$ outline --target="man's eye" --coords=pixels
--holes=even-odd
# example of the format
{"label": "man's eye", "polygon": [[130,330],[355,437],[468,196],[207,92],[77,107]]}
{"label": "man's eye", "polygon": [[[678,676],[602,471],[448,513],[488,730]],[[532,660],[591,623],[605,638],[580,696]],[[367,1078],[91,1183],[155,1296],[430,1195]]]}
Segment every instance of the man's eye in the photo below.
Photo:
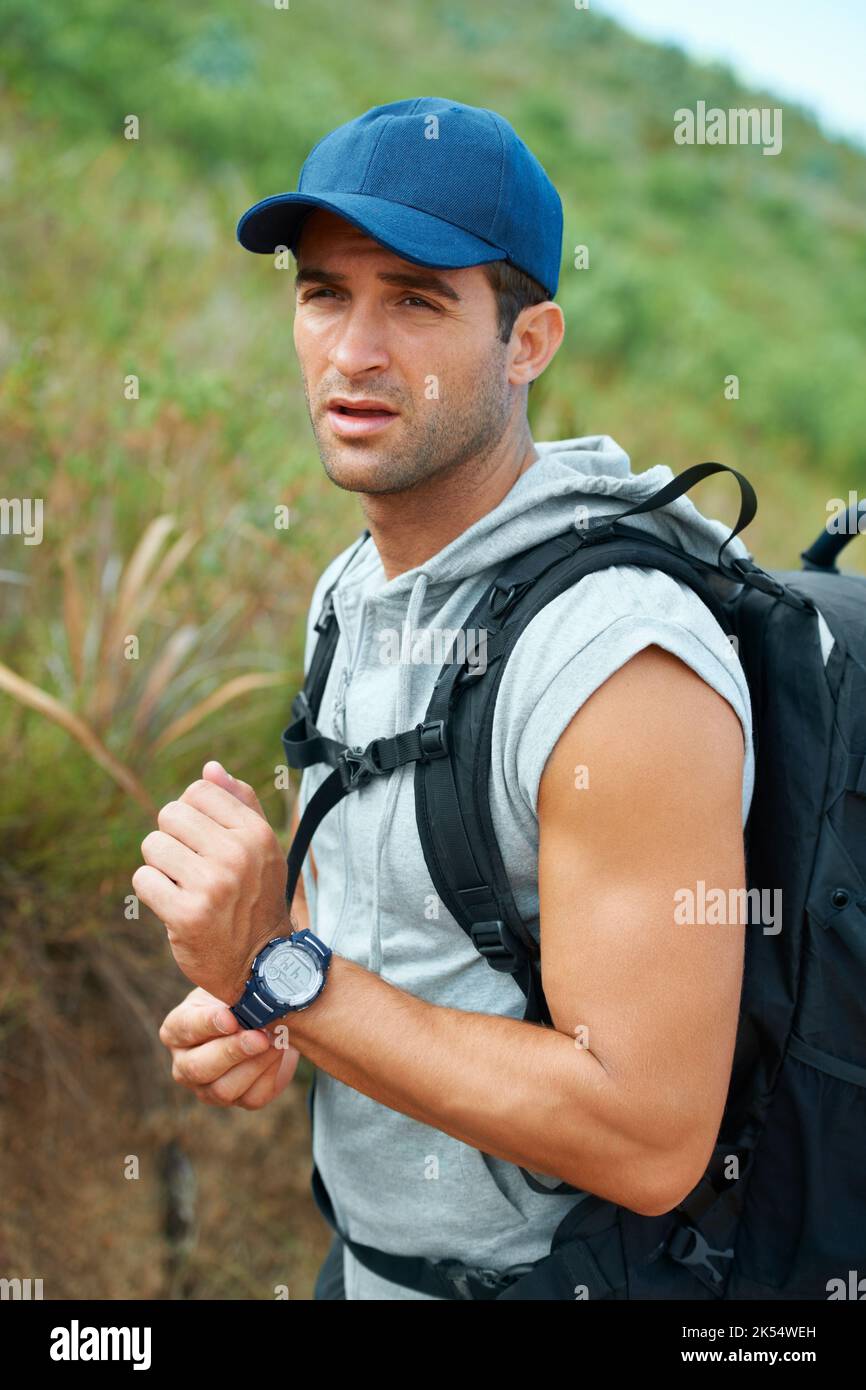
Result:
{"label": "man's eye", "polygon": [[[404,295],[400,302],[410,304],[413,308],[418,306],[437,313],[439,307],[418,296],[410,295]],[[307,293],[301,302],[305,303],[326,296],[335,297],[335,292],[327,287],[321,287]]]}

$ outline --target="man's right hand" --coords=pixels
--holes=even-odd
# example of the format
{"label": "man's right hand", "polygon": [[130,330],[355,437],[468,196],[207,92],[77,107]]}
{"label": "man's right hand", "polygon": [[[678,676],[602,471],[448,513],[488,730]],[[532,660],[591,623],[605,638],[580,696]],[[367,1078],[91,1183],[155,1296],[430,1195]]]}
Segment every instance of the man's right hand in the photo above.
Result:
{"label": "man's right hand", "polygon": [[224,1003],[197,986],[186,998],[167,1015],[159,1031],[159,1039],[172,1053],[172,1079],[188,1088],[203,1102],[225,1107],[234,1105],[251,1110],[263,1108],[285,1089],[294,1076],[300,1054],[292,1046],[273,1046],[270,1034],[261,1029],[249,1030],[243,1028]]}

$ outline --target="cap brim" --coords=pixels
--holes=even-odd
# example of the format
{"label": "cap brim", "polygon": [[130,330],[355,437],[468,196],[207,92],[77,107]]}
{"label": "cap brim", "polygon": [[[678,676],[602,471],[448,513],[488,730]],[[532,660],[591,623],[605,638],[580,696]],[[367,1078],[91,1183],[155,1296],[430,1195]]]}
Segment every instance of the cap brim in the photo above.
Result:
{"label": "cap brim", "polygon": [[323,208],[347,220],[395,254],[415,263],[444,268],[458,268],[505,258],[505,253],[501,248],[428,213],[369,195],[338,192],[328,198],[299,193],[284,193],[267,198],[255,204],[242,215],[237,226],[237,239],[246,250],[262,254],[272,254],[277,246],[286,246],[294,252],[302,223],[313,207]]}

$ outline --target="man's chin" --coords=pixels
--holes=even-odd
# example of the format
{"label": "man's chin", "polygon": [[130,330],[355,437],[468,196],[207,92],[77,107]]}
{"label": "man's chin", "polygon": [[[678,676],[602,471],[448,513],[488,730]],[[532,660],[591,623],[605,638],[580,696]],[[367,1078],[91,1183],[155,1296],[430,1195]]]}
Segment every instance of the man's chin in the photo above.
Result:
{"label": "man's chin", "polygon": [[418,473],[411,463],[381,446],[376,448],[369,445],[363,450],[330,449],[321,455],[324,469],[330,481],[343,490],[374,495],[406,493],[427,480],[427,476]]}
{"label": "man's chin", "polygon": [[385,470],[385,450],[368,440],[361,447],[359,442],[332,444],[325,450],[320,451],[323,466],[330,481],[344,490],[363,492],[376,492],[381,485]]}

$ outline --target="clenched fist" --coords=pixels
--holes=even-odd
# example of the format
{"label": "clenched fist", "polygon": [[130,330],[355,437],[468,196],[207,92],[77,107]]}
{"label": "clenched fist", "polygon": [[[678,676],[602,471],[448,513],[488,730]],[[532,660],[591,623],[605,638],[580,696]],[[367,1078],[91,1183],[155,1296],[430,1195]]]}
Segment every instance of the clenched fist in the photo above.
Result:
{"label": "clenched fist", "polygon": [[164,922],[175,961],[188,979],[218,999],[232,1005],[238,1001],[255,956],[273,936],[291,934],[293,927],[285,902],[287,869],[284,854],[251,787],[230,776],[218,762],[208,762],[203,769],[203,778],[191,784],[178,800],[167,803],[158,814],[158,827],[141,842],[145,863],[133,874],[132,885],[138,897]]}
{"label": "clenched fist", "polygon": [[[250,1110],[261,1109],[282,1092],[294,1076],[300,1055],[294,1047],[273,1045],[269,1034],[263,1030],[245,1030],[220,1000],[197,987],[167,1015],[159,1031],[160,1040],[172,1054],[172,1079],[191,1090],[203,1102],[225,1107],[233,1105]],[[275,1035],[278,1045],[286,1030],[277,1029]]]}

